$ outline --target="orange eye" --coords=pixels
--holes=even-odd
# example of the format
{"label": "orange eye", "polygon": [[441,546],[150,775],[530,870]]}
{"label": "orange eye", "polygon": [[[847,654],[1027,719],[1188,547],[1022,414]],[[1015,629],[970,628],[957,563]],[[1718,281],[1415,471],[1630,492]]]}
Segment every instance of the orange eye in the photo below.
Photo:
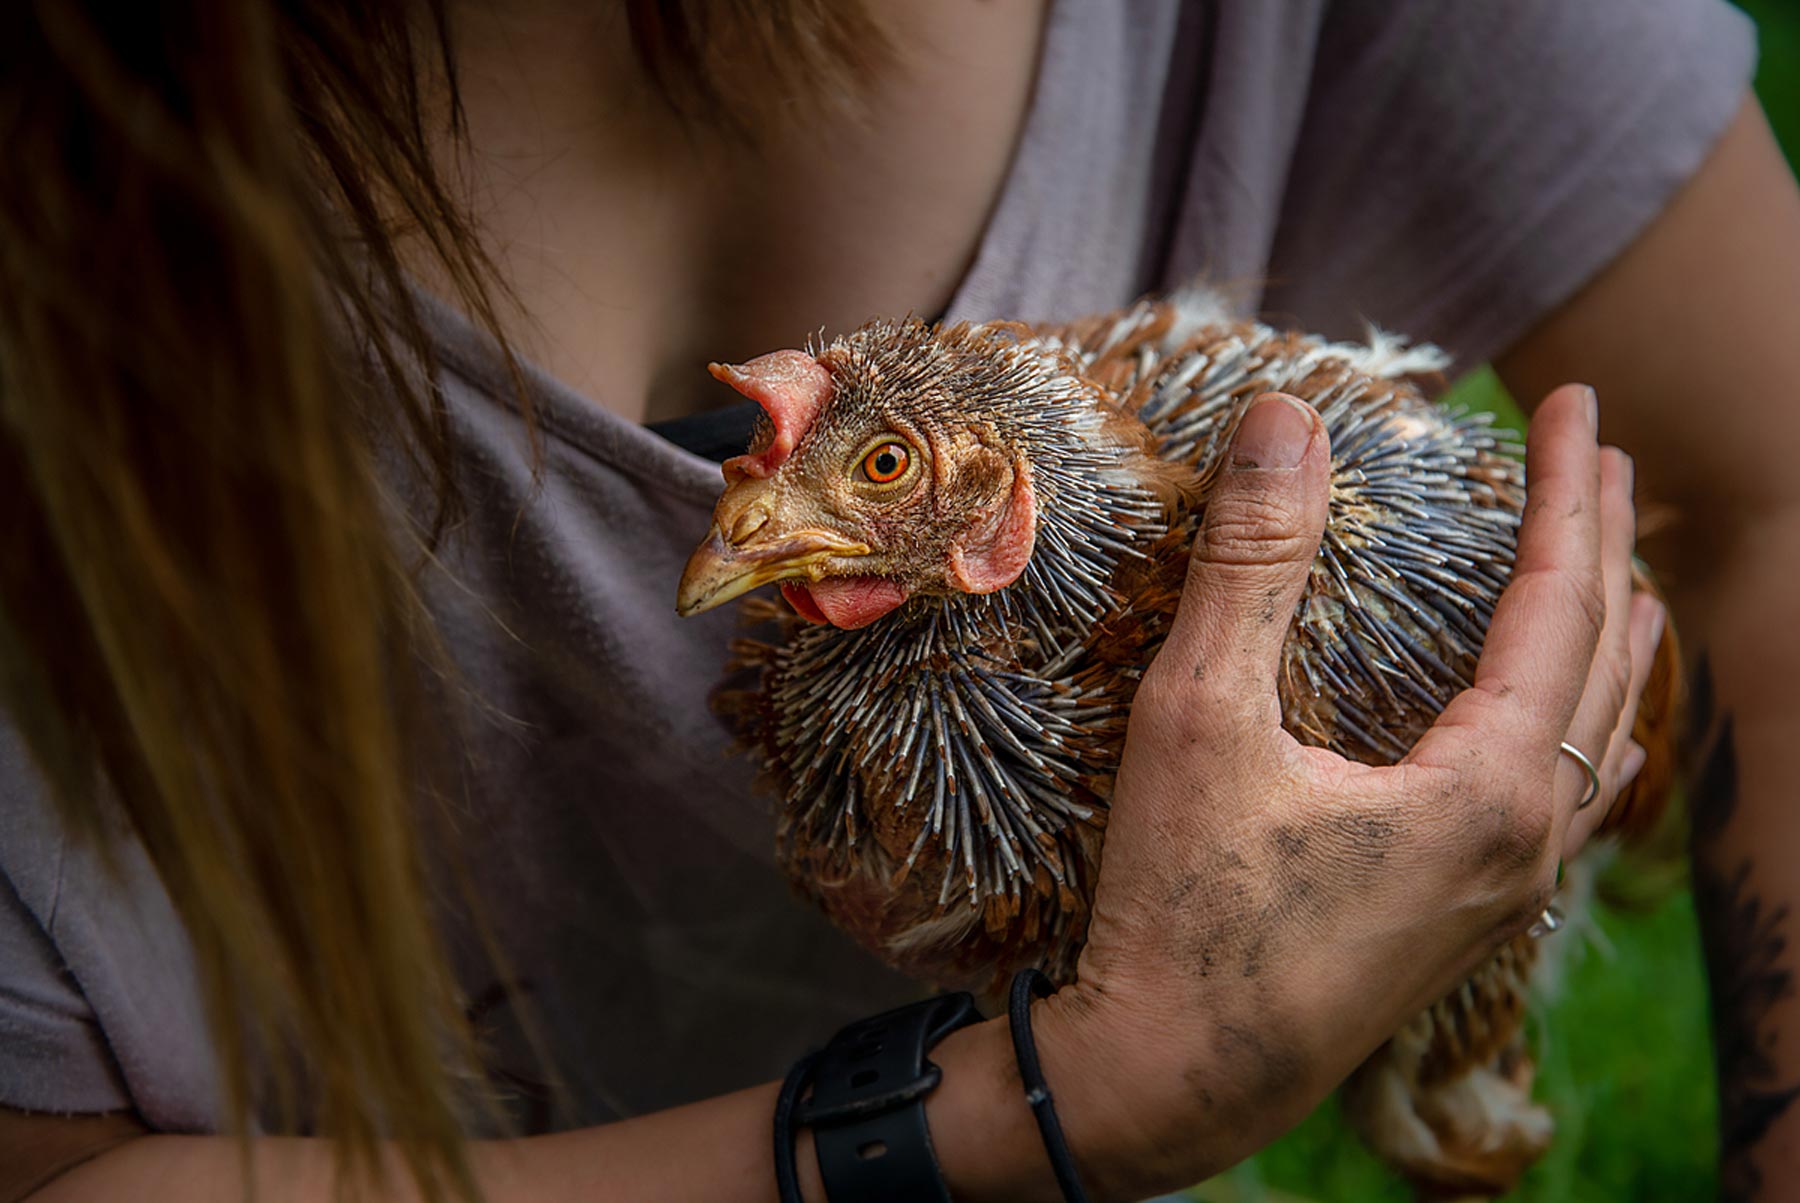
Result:
{"label": "orange eye", "polygon": [[906,446],[898,442],[887,442],[874,447],[865,457],[862,463],[863,473],[869,481],[879,484],[890,483],[900,478],[906,472],[910,462],[910,452]]}

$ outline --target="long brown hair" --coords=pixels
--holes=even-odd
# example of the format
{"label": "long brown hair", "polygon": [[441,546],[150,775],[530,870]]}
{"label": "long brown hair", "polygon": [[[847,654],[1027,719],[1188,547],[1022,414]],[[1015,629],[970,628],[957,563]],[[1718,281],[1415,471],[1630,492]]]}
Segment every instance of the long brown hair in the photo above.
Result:
{"label": "long brown hair", "polygon": [[[337,1138],[347,1168],[378,1166],[377,1141],[395,1139],[425,1196],[476,1195],[462,1143],[464,1100],[455,1086],[474,1062],[467,1029],[423,888],[414,724],[428,634],[407,567],[457,510],[432,352],[397,249],[403,238],[431,260],[457,302],[504,347],[492,270],[434,159],[460,121],[444,0],[182,0],[149,6],[40,0],[0,7],[0,144],[9,156],[0,227],[0,693],[71,832],[104,842],[122,826],[143,843],[191,936],[232,1123],[264,1108]],[[717,111],[732,104],[730,76],[709,73],[709,29],[727,19],[749,23],[788,83],[840,77],[873,35],[858,9],[809,0],[774,5],[637,0],[626,7],[641,60],[677,103]],[[376,445],[407,449],[436,501],[429,514],[404,513],[372,462]]]}

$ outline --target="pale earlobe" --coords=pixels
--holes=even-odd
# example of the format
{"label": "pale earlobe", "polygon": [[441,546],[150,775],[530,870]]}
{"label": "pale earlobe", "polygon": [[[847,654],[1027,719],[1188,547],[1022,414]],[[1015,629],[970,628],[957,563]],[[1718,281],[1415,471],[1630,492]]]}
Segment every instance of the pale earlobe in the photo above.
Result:
{"label": "pale earlobe", "polygon": [[1010,585],[1022,574],[1032,555],[1037,522],[1035,494],[1028,464],[1022,457],[1013,463],[1011,490],[994,504],[978,512],[951,547],[949,557],[951,583],[970,594],[989,594]]}

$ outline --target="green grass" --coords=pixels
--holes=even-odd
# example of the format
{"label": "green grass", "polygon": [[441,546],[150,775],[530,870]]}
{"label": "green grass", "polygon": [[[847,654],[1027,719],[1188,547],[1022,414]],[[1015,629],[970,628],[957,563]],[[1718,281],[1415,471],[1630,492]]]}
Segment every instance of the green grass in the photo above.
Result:
{"label": "green grass", "polygon": [[1484,366],[1461,377],[1442,398],[1443,403],[1450,406],[1460,406],[1493,413],[1498,424],[1521,434],[1525,431],[1527,418],[1490,366]]}
{"label": "green grass", "polygon": [[1800,158],[1800,9],[1790,0],[1739,0],[1739,6],[1751,15],[1758,24],[1760,59],[1755,85],[1760,100],[1790,161]]}

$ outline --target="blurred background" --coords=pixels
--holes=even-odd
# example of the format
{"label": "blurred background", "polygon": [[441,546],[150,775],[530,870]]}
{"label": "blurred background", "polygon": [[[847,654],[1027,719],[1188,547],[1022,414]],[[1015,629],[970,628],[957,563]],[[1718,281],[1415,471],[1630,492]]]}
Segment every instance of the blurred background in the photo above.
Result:
{"label": "blurred background", "polygon": [[[1564,933],[1566,960],[1557,989],[1534,1023],[1533,1044],[1540,1066],[1536,1092],[1555,1112],[1559,1131],[1550,1152],[1508,1199],[1508,1203],[1690,1203],[1717,1197],[1717,1147],[1706,986],[1694,915],[1684,880],[1669,880],[1657,891],[1631,878],[1633,898],[1599,916],[1597,930]],[[1349,1134],[1332,1099],[1279,1142],[1229,1173],[1191,1190],[1190,1197],[1207,1203],[1412,1203],[1413,1195]],[[1800,4],[1793,0],[1738,0],[1759,25],[1760,61],[1755,87],[1791,165],[1800,165]],[[1519,410],[1491,372],[1481,369],[1460,380],[1447,400],[1495,412],[1516,429],[1524,429]]]}

